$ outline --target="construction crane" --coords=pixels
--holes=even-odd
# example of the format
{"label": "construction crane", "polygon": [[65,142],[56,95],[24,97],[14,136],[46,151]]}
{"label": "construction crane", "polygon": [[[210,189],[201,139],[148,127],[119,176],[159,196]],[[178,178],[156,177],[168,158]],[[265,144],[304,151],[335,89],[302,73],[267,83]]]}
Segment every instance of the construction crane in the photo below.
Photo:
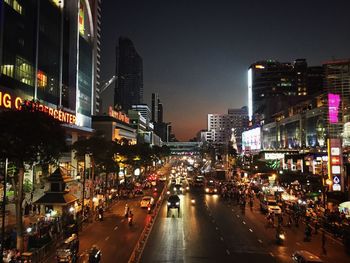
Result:
{"label": "construction crane", "polygon": [[103,92],[112,84],[118,79],[118,76],[114,75],[115,76],[111,76],[113,77],[111,78],[106,82],[104,83],[100,89],[99,93],[101,94]]}

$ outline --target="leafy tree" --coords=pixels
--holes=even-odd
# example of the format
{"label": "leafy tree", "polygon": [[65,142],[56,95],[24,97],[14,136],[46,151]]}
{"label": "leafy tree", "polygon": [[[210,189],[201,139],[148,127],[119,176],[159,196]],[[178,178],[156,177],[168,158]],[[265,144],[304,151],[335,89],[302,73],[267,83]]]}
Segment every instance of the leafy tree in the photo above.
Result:
{"label": "leafy tree", "polygon": [[25,164],[33,165],[34,164],[50,164],[57,163],[60,153],[65,150],[65,133],[59,121],[44,113],[39,111],[34,103],[27,107],[23,106],[21,111],[4,111],[0,113],[0,159],[7,159],[16,165],[16,173],[13,182],[15,196],[16,212],[17,240],[17,247],[21,252],[23,249],[23,236],[22,205],[24,197],[23,189],[24,168]]}

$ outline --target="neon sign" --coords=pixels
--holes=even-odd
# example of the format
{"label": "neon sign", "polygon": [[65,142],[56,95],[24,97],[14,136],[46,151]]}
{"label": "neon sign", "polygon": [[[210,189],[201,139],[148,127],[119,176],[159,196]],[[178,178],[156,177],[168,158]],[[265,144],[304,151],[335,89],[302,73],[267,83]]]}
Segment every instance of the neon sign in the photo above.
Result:
{"label": "neon sign", "polygon": [[26,101],[24,100],[20,97],[16,96],[12,96],[11,94],[3,92],[0,91],[0,108],[5,108],[10,109],[21,110],[21,107],[25,101],[27,107],[28,106],[37,109],[40,111],[46,113],[56,119],[62,122],[70,124],[75,124],[76,120],[76,116],[68,112],[57,109],[38,103],[30,101]]}
{"label": "neon sign", "polygon": [[110,116],[119,120],[128,124],[130,123],[130,119],[126,116],[127,115],[119,111],[114,111],[112,107],[109,107],[109,116]]}
{"label": "neon sign", "polygon": [[340,95],[336,94],[329,93],[328,96],[328,103],[329,121],[331,123],[338,123],[338,116],[340,101]]}

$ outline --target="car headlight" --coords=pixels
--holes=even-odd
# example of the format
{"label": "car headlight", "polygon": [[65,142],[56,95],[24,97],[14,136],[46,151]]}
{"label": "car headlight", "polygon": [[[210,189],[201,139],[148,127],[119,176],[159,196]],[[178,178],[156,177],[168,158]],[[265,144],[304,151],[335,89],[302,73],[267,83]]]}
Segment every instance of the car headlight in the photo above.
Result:
{"label": "car headlight", "polygon": [[206,188],[205,191],[208,192],[209,192],[209,188]]}
{"label": "car headlight", "polygon": [[187,185],[186,190],[189,190],[189,187]]}
{"label": "car headlight", "polygon": [[176,187],[174,187],[173,190],[176,191]]}
{"label": "car headlight", "polygon": [[171,203],[170,202],[167,203],[170,207]]}
{"label": "car headlight", "polygon": [[178,202],[176,202],[177,207],[180,203]]}
{"label": "car headlight", "polygon": [[167,191],[167,194],[170,194],[170,191]]}
{"label": "car headlight", "polygon": [[180,187],[180,191],[184,190],[182,189],[184,188]]}
{"label": "car headlight", "polygon": [[214,192],[217,192],[217,189],[214,189]]}

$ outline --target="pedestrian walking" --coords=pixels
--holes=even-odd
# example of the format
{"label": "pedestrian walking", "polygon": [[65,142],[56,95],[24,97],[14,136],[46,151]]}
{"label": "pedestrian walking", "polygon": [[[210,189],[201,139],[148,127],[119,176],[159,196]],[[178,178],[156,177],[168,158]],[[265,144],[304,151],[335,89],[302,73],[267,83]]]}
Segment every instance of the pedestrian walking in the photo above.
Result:
{"label": "pedestrian walking", "polygon": [[322,233],[322,253],[325,255],[327,255],[326,244],[326,239],[325,230],[323,230]]}

